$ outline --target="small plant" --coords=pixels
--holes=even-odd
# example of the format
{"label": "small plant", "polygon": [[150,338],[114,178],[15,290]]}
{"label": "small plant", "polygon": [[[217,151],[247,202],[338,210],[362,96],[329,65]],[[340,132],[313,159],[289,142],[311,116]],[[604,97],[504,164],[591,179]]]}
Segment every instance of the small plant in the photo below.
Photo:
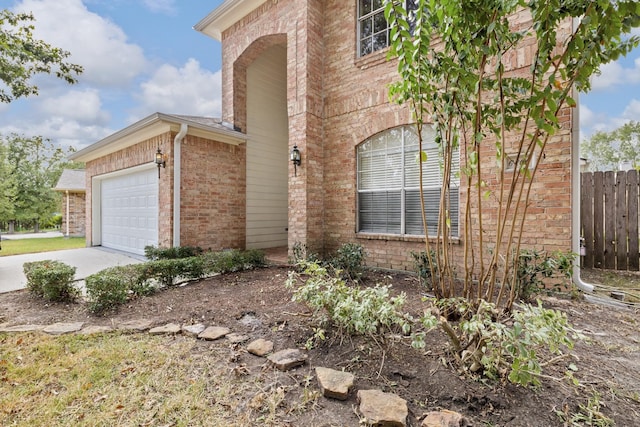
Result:
{"label": "small plant", "polygon": [[524,301],[530,301],[534,296],[539,294],[550,286],[557,291],[570,287],[573,270],[573,263],[576,255],[574,253],[557,251],[549,255],[545,251],[527,250],[523,250],[520,254],[518,266],[517,279],[518,297]]}
{"label": "small plant", "polygon": [[88,308],[92,313],[100,313],[118,306],[126,302],[132,293],[141,293],[139,274],[137,266],[133,265],[126,266],[118,266],[106,269],[92,275],[88,276],[85,280]]}
{"label": "small plant", "polygon": [[341,271],[344,276],[352,280],[357,280],[362,276],[364,269],[364,261],[366,254],[363,246],[355,243],[345,243],[337,250],[335,256],[330,260],[329,264],[335,269]]}
{"label": "small plant", "polygon": [[25,263],[23,266],[23,270],[27,279],[27,287],[31,293],[39,297],[52,301],[71,301],[77,298],[79,291],[73,284],[73,280],[76,270],[76,268],[59,261],[48,260]]}
{"label": "small plant", "polygon": [[305,262],[319,262],[320,260],[319,255],[311,251],[307,246],[307,245],[300,242],[295,242],[293,246],[291,251],[290,262],[295,265]]}
{"label": "small plant", "polygon": [[[426,251],[416,252],[412,251],[411,254],[413,261],[414,268],[416,272],[420,278],[422,282],[427,288],[431,289],[431,267],[429,263],[429,258]],[[435,250],[430,250],[432,263],[435,263],[437,259]],[[438,270],[434,267],[434,271]]]}
{"label": "small plant", "polygon": [[604,427],[611,427],[615,426],[614,420],[604,415],[601,411],[600,395],[595,391],[584,406],[584,404],[579,404],[579,413],[569,414],[569,408],[566,406],[564,411],[557,410],[556,413],[565,426],[577,427],[581,426]]}
{"label": "small plant", "polygon": [[[342,332],[349,334],[380,335],[383,330],[397,327],[407,334],[411,328],[409,319],[403,315],[401,309],[405,301],[405,295],[390,296],[390,286],[377,286],[370,288],[350,287],[339,277],[331,276],[326,268],[316,263],[307,262],[303,266],[303,273],[307,278],[303,285],[294,290],[293,300],[305,303],[315,311],[316,318],[323,322],[327,319]],[[290,272],[286,287],[294,288],[298,282],[300,275],[295,272]]]}

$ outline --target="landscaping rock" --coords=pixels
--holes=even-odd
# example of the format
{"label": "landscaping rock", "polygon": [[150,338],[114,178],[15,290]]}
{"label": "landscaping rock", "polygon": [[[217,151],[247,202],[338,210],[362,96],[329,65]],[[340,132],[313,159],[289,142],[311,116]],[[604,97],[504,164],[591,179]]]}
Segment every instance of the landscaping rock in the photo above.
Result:
{"label": "landscaping rock", "polygon": [[261,338],[251,342],[247,347],[248,352],[257,356],[264,356],[269,353],[273,351],[274,345],[272,341],[268,341]]}
{"label": "landscaping rock", "polygon": [[357,394],[357,399],[359,403],[359,411],[366,423],[381,427],[405,427],[408,414],[408,409],[406,401],[395,394],[385,393],[379,390],[359,390]]}
{"label": "landscaping rock", "polygon": [[63,322],[59,322],[45,327],[42,331],[48,334],[53,335],[60,335],[77,332],[83,328],[83,322],[73,322],[67,323]]}
{"label": "landscaping rock", "polygon": [[198,338],[206,340],[216,340],[221,338],[225,336],[230,333],[230,329],[225,327],[213,326],[209,326],[211,327],[206,328],[203,332],[198,335]]}
{"label": "landscaping rock", "polygon": [[127,332],[142,332],[146,331],[150,329],[153,322],[151,320],[141,319],[136,320],[128,321],[117,325],[117,329]]}
{"label": "landscaping rock", "polygon": [[278,369],[282,371],[286,371],[292,369],[305,363],[308,357],[308,355],[297,349],[285,349],[272,354],[266,358],[278,368]]}
{"label": "landscaping rock", "polygon": [[354,385],[355,376],[352,374],[347,372],[334,370],[329,368],[317,367],[315,369],[319,385],[324,396],[328,398],[332,398],[342,400],[347,400],[350,388]]}
{"label": "landscaping rock", "polygon": [[469,420],[459,413],[448,410],[443,410],[441,411],[434,411],[427,414],[426,418],[422,421],[421,427],[468,427],[472,425]]}
{"label": "landscaping rock", "polygon": [[85,327],[81,330],[79,332],[80,334],[85,335],[90,335],[104,333],[110,332],[114,329],[112,327],[106,326],[88,325],[90,326]]}
{"label": "landscaping rock", "polygon": [[171,323],[161,326],[155,327],[149,330],[149,334],[153,335],[176,334],[180,332],[181,330],[181,326],[177,324],[173,323]]}
{"label": "landscaping rock", "polygon": [[24,332],[41,331],[47,326],[45,325],[27,324],[25,325],[4,326],[0,326],[0,332],[6,332],[4,333],[13,332]]}
{"label": "landscaping rock", "polygon": [[198,324],[184,325],[182,327],[182,333],[188,336],[196,337],[206,329],[205,325],[201,323],[196,323]]}
{"label": "landscaping rock", "polygon": [[238,344],[246,341],[250,338],[246,335],[244,335],[236,333],[232,333],[227,335],[226,336],[226,337],[230,342],[234,344]]}

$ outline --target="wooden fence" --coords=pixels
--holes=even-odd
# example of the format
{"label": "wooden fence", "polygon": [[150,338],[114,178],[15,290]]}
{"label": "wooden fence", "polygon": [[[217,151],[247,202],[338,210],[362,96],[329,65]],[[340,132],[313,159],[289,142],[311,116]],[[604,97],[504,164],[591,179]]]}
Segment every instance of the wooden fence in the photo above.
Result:
{"label": "wooden fence", "polygon": [[581,172],[581,227],[586,253],[581,259],[581,265],[585,268],[594,268],[639,271],[640,265],[639,240],[639,189],[638,170],[617,172]]}

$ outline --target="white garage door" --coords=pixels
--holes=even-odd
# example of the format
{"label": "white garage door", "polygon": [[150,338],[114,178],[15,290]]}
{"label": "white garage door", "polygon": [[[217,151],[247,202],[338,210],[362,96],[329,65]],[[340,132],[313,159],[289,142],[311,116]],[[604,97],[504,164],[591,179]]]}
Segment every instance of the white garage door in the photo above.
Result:
{"label": "white garage door", "polygon": [[158,245],[158,179],[154,168],[147,171],[137,172],[103,180],[101,186],[101,206],[102,246],[143,255],[145,245]]}

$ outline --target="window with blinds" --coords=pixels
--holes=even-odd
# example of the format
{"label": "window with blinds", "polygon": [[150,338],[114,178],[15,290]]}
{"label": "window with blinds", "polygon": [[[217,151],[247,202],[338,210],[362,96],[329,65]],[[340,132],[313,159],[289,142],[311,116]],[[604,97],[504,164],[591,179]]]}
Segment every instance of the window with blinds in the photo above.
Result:
{"label": "window with blinds", "polygon": [[[357,149],[358,177],[358,231],[372,233],[424,235],[420,204],[419,181],[418,138],[414,126],[402,126],[385,131],[366,140]],[[428,235],[436,234],[442,184],[442,173],[439,161],[438,148],[434,141],[435,133],[428,125],[423,130],[423,149],[427,154],[427,161],[423,163],[423,180],[424,200],[427,219]],[[452,235],[458,236],[459,198],[459,154],[455,153],[449,202]]]}

